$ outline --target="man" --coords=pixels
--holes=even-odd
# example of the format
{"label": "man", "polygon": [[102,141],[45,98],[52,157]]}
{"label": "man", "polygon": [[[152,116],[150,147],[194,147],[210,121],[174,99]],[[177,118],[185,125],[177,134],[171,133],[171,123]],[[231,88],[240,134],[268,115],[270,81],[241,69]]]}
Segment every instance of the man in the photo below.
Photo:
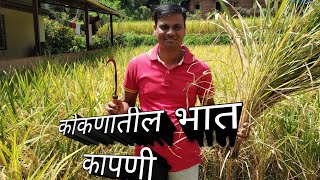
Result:
{"label": "man", "polygon": [[[156,145],[149,147],[167,160],[168,163],[171,167],[169,174],[168,180],[198,180],[199,165],[201,162],[200,149],[196,141],[190,142],[186,137],[178,121],[175,116],[175,110],[179,108],[188,108],[194,106],[198,97],[202,105],[209,105],[214,104],[213,96],[214,88],[212,84],[212,77],[208,65],[197,58],[190,52],[188,48],[182,45],[183,40],[186,34],[186,25],[185,27],[186,14],[185,10],[178,5],[173,4],[171,5],[162,5],[157,8],[154,13],[154,35],[156,36],[158,43],[152,50],[136,57],[129,62],[123,86],[125,91],[123,101],[119,100],[116,104],[110,102],[106,110],[111,114],[116,114],[127,113],[129,107],[134,107],[139,94],[140,109],[144,111],[165,110],[171,119],[177,130],[174,134],[173,146],[161,146],[155,142]],[[135,155],[139,155],[140,149],[143,147],[136,146]]]}

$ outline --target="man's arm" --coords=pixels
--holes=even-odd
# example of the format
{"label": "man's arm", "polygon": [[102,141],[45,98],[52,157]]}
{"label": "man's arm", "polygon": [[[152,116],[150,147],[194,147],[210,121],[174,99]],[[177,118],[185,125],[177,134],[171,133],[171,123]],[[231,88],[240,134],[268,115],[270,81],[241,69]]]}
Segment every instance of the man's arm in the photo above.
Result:
{"label": "man's arm", "polygon": [[136,103],[137,95],[137,93],[133,93],[126,91],[125,90],[123,101],[125,103],[128,105],[128,109],[130,107],[134,107]]}

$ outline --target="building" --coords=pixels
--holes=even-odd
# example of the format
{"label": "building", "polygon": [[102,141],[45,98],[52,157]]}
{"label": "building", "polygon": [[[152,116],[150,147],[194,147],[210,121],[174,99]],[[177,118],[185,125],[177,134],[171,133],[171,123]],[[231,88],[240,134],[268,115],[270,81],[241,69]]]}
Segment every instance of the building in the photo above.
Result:
{"label": "building", "polygon": [[[0,4],[0,56],[2,60],[4,57],[11,58],[25,57],[34,55],[32,51],[35,44],[34,31],[34,26],[32,10],[32,1],[25,0],[20,2],[12,1],[1,1]],[[45,40],[43,17],[46,13],[42,8],[39,13],[39,36],[40,42],[44,42]]]}
{"label": "building", "polygon": [[[97,0],[27,0],[0,0],[0,60],[6,60],[41,55],[41,45],[45,40],[44,23],[43,18],[50,13],[41,7],[44,4],[49,4],[57,6],[62,6],[68,8],[72,8],[84,10],[86,19],[89,19],[88,12],[89,11],[97,12],[110,15],[111,19],[110,23],[112,24],[112,15],[120,16],[124,16],[124,15],[111,8],[108,7],[102,4]],[[89,26],[87,20],[86,24],[86,34],[89,34]],[[87,50],[89,50],[89,41],[87,37]]]}
{"label": "building", "polygon": [[[184,0],[181,4],[182,6],[186,8],[189,12],[194,13],[199,10],[201,14],[204,18],[206,14],[216,12],[223,12],[223,10],[221,5],[218,0]],[[237,11],[241,13],[242,15],[249,16],[253,15],[255,9],[257,13],[259,9],[256,3],[256,0],[229,0],[229,3],[237,9]],[[258,1],[261,6],[262,7],[266,7],[265,2],[265,0],[258,0]],[[230,6],[227,6],[228,10],[230,11],[233,16],[235,13]],[[272,3],[272,5],[271,6],[276,8],[277,10],[278,4],[279,3]]]}

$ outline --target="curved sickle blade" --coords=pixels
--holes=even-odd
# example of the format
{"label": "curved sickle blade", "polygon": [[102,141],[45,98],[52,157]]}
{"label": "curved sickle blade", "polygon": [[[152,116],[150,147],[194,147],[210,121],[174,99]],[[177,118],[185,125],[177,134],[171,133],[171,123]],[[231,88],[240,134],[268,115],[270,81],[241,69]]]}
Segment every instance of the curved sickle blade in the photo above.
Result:
{"label": "curved sickle blade", "polygon": [[107,61],[107,65],[109,62],[112,62],[114,66],[114,75],[115,81],[114,90],[113,99],[118,99],[117,92],[117,72],[116,63],[114,59],[112,58],[111,58]]}

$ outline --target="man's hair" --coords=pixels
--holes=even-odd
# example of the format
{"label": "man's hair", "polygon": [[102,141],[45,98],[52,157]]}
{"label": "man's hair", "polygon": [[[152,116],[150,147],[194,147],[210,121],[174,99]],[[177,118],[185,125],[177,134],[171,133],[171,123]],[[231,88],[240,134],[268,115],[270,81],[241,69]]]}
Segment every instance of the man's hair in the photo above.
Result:
{"label": "man's hair", "polygon": [[186,18],[186,10],[184,8],[177,4],[164,4],[159,6],[155,9],[153,17],[154,19],[155,24],[157,24],[159,18],[166,16],[168,16],[174,14],[181,14],[183,16],[184,20],[184,24],[185,24]]}

